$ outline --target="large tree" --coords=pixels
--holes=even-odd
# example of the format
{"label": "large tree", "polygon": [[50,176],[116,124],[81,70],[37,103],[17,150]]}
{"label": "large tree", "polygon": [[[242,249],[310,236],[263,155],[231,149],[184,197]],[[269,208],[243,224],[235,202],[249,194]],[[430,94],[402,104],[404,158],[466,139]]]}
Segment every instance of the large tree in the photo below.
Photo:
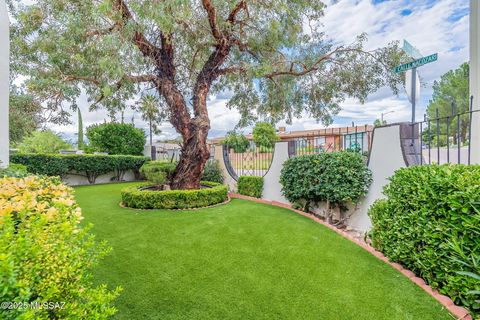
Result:
{"label": "large tree", "polygon": [[[448,128],[449,136],[454,138],[456,144],[458,137],[463,144],[467,139],[469,123],[469,114],[466,113],[469,111],[469,67],[468,63],[463,63],[461,66],[442,75],[440,81],[434,81],[432,98],[427,107],[427,112],[428,118],[433,120],[430,125],[431,137],[435,140],[437,121],[437,112],[440,119],[438,122],[439,127],[438,132],[443,138],[445,144],[448,140],[446,136],[448,123]],[[459,114],[460,125],[460,130],[458,133],[458,126],[456,114]]]}
{"label": "large tree", "polygon": [[301,116],[306,113],[326,123],[331,122],[331,115],[339,111],[339,104],[347,97],[358,98],[362,103],[368,94],[385,85],[395,88],[399,81],[389,68],[401,58],[396,44],[372,51],[364,51],[365,35],[360,35],[352,44],[341,44],[325,35],[320,22],[325,6],[321,1],[311,0],[114,0],[36,0],[31,6],[17,3],[11,7],[13,43],[14,73],[28,76],[26,86],[40,97],[53,109],[77,98],[83,89],[93,101],[92,108],[121,106],[128,100],[135,97],[140,91],[153,88],[164,101],[171,123],[183,139],[181,157],[173,178],[173,187],[183,189],[198,188],[202,171],[210,153],[206,141],[210,126],[207,104],[208,96],[220,92],[234,92],[227,106],[238,108],[244,122],[260,115],[274,121]]}

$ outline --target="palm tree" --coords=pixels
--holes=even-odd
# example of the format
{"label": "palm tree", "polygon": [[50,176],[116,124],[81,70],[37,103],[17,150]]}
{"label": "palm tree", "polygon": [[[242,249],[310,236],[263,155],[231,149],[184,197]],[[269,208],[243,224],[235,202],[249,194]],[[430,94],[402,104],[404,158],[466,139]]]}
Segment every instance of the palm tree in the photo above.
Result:
{"label": "palm tree", "polygon": [[153,160],[156,158],[153,146],[153,134],[158,134],[162,131],[158,127],[165,118],[165,115],[162,111],[161,102],[159,98],[150,94],[148,94],[143,96],[137,104],[138,106],[138,110],[141,114],[143,120],[148,122],[149,126],[149,134],[151,150],[151,156]]}

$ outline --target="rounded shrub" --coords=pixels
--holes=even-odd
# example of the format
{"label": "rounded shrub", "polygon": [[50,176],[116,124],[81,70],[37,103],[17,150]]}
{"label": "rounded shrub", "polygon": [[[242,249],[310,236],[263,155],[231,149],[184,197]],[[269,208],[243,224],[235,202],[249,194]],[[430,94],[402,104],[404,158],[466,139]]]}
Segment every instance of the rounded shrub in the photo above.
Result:
{"label": "rounded shrub", "polygon": [[[327,202],[330,208],[335,207],[346,208],[347,203],[357,203],[367,192],[372,180],[371,172],[366,165],[364,159],[359,153],[347,151],[342,152],[324,153],[299,156],[288,159],[285,163],[281,172],[280,181],[283,187],[283,193],[288,200],[292,203],[304,201],[308,203]],[[304,206],[308,209],[308,205]]]}
{"label": "rounded shrub", "polygon": [[89,140],[90,145],[89,147],[92,151],[105,152],[116,155],[142,155],[145,144],[145,134],[143,130],[135,127],[131,124],[117,123],[105,123],[101,124],[96,124],[87,128],[87,132],[86,134]]}
{"label": "rounded shrub", "polygon": [[121,193],[122,200],[122,204],[127,207],[139,209],[187,209],[204,207],[224,202],[227,198],[228,191],[227,186],[218,183],[202,181],[201,184],[209,187],[195,190],[171,190],[159,191],[143,189],[138,186],[134,186],[123,189]]}
{"label": "rounded shrub", "polygon": [[202,180],[220,183],[224,183],[224,177],[218,160],[211,160],[206,163],[203,173],[202,178]]}
{"label": "rounded shrub", "polygon": [[177,164],[176,162],[158,161],[151,161],[144,164],[140,169],[140,173],[149,181],[156,185],[161,185],[166,183],[170,180],[172,175],[176,168]]}
{"label": "rounded shrub", "polygon": [[370,235],[374,246],[381,251],[391,260],[401,264],[422,278],[430,285],[451,298],[455,303],[465,306],[475,315],[480,315],[480,302],[474,292],[480,291],[480,281],[472,275],[480,275],[480,165],[429,165],[427,166],[415,166],[398,170],[384,189],[385,199],[377,200],[369,211],[373,226]]}
{"label": "rounded shrub", "polygon": [[251,176],[240,176],[237,182],[237,185],[238,193],[244,195],[252,197],[261,198],[263,192],[263,188],[264,182],[263,177]]}

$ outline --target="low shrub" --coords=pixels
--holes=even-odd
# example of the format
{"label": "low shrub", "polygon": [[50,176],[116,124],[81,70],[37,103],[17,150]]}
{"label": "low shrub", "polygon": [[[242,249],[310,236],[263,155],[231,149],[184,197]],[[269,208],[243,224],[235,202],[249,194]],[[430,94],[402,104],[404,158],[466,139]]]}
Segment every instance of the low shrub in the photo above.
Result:
{"label": "low shrub", "polygon": [[[341,152],[325,153],[298,156],[288,159],[284,164],[281,172],[280,181],[283,187],[283,193],[288,200],[292,203],[306,201],[305,209],[308,211],[309,203],[326,202],[329,208],[339,207],[345,210],[348,203],[357,203],[367,192],[372,180],[371,173],[364,161],[363,157],[359,153],[346,151]],[[330,219],[330,213],[327,213],[327,219]]]}
{"label": "low shrub", "polygon": [[211,160],[206,163],[203,173],[203,174],[201,179],[207,181],[222,183],[224,182],[224,177],[218,160]]}
{"label": "low shrub", "polygon": [[451,298],[457,304],[465,306],[474,314],[480,315],[480,303],[472,291],[480,291],[480,281],[474,277],[469,277],[468,274],[480,274],[480,166],[452,165],[430,165],[426,166],[415,166],[398,170],[384,189],[385,199],[376,201],[369,211],[373,226],[370,235],[374,246],[385,254],[390,260],[400,263],[422,278],[430,285]]}
{"label": "low shrub", "polygon": [[140,173],[149,181],[156,185],[161,185],[166,183],[170,181],[172,175],[176,168],[177,164],[176,162],[160,161],[149,161],[144,164],[140,169]]}
{"label": "low shrub", "polygon": [[196,190],[175,190],[157,191],[143,190],[139,189],[139,186],[134,186],[126,188],[121,192],[123,206],[139,209],[184,209],[205,207],[223,202],[227,199],[227,186],[212,182],[201,181],[201,184],[210,187]]}
{"label": "low shrub", "polygon": [[15,177],[19,178],[26,177],[28,174],[26,166],[19,164],[15,164],[11,163],[7,168],[0,168],[0,178],[7,177]]}
{"label": "low shrub", "polygon": [[31,176],[24,178],[4,178],[0,180],[0,301],[6,301],[41,305],[47,302],[56,303],[58,307],[53,309],[28,307],[24,308],[0,308],[0,319],[106,319],[117,311],[111,304],[119,293],[119,288],[113,291],[107,290],[105,285],[94,286],[91,270],[109,250],[104,243],[99,244],[89,232],[90,227],[79,227],[82,217],[80,209],[75,202],[72,189],[64,185],[57,178],[42,178]]}
{"label": "low shrub", "polygon": [[238,193],[244,195],[259,198],[261,198],[263,191],[263,183],[264,185],[263,177],[249,176],[240,176],[237,182]]}
{"label": "low shrub", "polygon": [[94,183],[99,176],[110,172],[114,172],[115,176],[114,180],[121,181],[126,171],[131,170],[137,173],[142,165],[148,160],[148,158],[139,156],[103,155],[75,154],[16,154],[10,156],[11,163],[21,164],[27,167],[28,172],[37,175],[54,176],[58,176],[62,177],[69,173],[85,176],[90,183]]}

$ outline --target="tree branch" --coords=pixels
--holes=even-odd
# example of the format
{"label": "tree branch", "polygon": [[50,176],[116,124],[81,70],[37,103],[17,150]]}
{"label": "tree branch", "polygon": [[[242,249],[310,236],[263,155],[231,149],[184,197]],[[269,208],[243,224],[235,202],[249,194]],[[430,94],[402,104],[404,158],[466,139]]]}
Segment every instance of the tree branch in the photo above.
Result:
{"label": "tree branch", "polygon": [[[144,56],[149,57],[157,61],[157,57],[159,56],[159,48],[154,45],[147,39],[143,33],[139,31],[135,31],[134,38],[133,36],[133,41],[138,48]],[[113,7],[121,14],[122,20],[121,27],[125,26],[130,20],[134,22],[133,16],[124,0],[113,0]]]}
{"label": "tree branch", "polygon": [[245,0],[241,0],[241,1],[237,3],[237,4],[234,8],[229,15],[227,19],[227,22],[229,22],[233,25],[236,21],[236,17],[239,12],[243,9],[247,9],[247,4]]}
{"label": "tree branch", "polygon": [[215,7],[213,5],[210,0],[202,0],[202,4],[207,13],[209,23],[212,33],[213,37],[219,42],[223,39],[223,35],[218,26]]}

